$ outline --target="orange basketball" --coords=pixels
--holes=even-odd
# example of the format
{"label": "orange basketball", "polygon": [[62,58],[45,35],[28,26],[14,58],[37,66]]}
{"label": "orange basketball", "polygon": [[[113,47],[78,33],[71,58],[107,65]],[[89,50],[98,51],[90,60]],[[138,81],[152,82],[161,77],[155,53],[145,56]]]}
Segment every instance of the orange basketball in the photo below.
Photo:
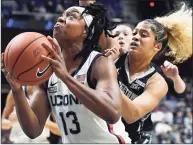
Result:
{"label": "orange basketball", "polygon": [[16,79],[23,85],[38,85],[42,83],[47,80],[51,75],[53,73],[51,65],[46,61],[41,58],[41,55],[49,56],[50,55],[46,49],[41,45],[44,41],[48,46],[52,47],[51,43],[47,40],[46,36],[43,35],[39,33],[33,32],[26,32],[20,34],[16,36],[10,41],[5,50],[4,57],[4,62],[6,70]]}

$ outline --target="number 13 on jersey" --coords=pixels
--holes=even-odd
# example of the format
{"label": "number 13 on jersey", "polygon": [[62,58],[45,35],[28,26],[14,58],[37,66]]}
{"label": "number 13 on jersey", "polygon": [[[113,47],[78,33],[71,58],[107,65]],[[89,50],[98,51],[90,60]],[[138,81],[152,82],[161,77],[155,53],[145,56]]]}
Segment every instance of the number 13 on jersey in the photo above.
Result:
{"label": "number 13 on jersey", "polygon": [[[78,121],[78,119],[75,112],[71,111],[70,111],[66,113],[62,112],[59,113],[59,114],[63,123],[63,124],[65,135],[68,135],[69,133],[73,134],[77,134],[81,132],[80,125]],[[70,118],[72,119],[72,123],[74,127],[73,128],[69,128],[67,124],[66,123],[65,119],[68,119],[66,118]]]}

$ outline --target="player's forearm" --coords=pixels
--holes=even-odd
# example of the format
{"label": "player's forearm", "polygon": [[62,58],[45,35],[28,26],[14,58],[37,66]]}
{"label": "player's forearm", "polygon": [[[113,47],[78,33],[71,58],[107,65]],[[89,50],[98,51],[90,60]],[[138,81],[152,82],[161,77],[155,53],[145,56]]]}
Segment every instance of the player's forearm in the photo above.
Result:
{"label": "player's forearm", "polygon": [[13,110],[12,108],[8,107],[7,108],[7,104],[3,111],[2,116],[2,118],[8,119],[9,117],[9,116]]}
{"label": "player's forearm", "polygon": [[131,100],[126,96],[122,93],[122,110],[121,114],[127,123],[130,124],[138,120],[139,118],[140,120],[140,112],[137,107],[133,102],[132,100]]}
{"label": "player's forearm", "polygon": [[13,93],[15,104],[17,115],[19,121],[22,128],[22,129],[28,137],[33,138],[38,137],[41,132],[41,131],[38,118],[37,117],[34,113],[30,106],[29,105],[27,101],[24,93],[22,89],[22,87],[20,90],[14,91],[14,90],[12,91]]}
{"label": "player's forearm", "polygon": [[95,0],[79,0],[79,6],[86,6],[95,2],[97,1]]}
{"label": "player's forearm", "polygon": [[186,84],[185,83],[179,75],[175,76],[177,77],[172,78],[174,84],[174,88],[177,93],[179,93],[179,94],[184,92],[186,87]]}
{"label": "player's forearm", "polygon": [[[99,116],[106,121],[110,123],[114,123],[117,122],[120,117],[120,104],[112,99],[108,94],[102,91],[92,89],[83,84],[82,84],[73,78],[69,75],[69,76],[65,78],[64,82],[73,93],[80,101],[85,106],[90,110]],[[118,95],[120,95],[119,93]]]}

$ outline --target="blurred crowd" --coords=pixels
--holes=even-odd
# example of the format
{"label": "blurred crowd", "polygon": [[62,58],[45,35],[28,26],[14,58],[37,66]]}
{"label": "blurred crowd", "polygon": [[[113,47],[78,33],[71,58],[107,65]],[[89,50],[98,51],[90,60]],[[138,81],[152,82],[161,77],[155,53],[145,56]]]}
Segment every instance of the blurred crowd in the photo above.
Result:
{"label": "blurred crowd", "polygon": [[154,130],[154,134],[153,143],[166,143],[172,144],[185,143],[189,144],[192,143],[192,138],[193,134],[192,129],[192,84],[192,78],[184,78],[184,82],[185,81],[187,86],[186,88],[186,92],[180,95],[169,93],[168,94],[160,104],[154,111],[152,114],[152,122],[153,120],[155,126]]}
{"label": "blurred crowd", "polygon": [[[78,0],[32,0],[28,1],[24,0],[12,0],[6,1],[8,0],[3,0],[2,3],[2,17],[5,18],[9,18],[13,16],[13,15],[17,15],[22,14],[19,12],[26,12],[23,14],[32,15],[37,14],[42,16],[45,20],[46,19],[45,14],[47,15],[60,14],[64,12],[64,10],[71,6],[76,5],[78,5]],[[103,3],[107,6],[109,11],[109,16],[110,14],[112,18],[113,17],[121,16],[120,7],[120,0],[113,0],[109,1],[101,0],[96,1],[99,2]]]}
{"label": "blurred crowd", "polygon": [[[108,8],[108,12],[109,18],[111,18],[113,22],[126,22],[131,23],[135,25],[136,24],[141,20],[154,17],[156,15],[158,16],[164,14],[168,12],[176,6],[176,7],[180,6],[182,1],[186,3],[186,5],[191,6],[193,1],[189,0],[162,0],[156,1],[155,7],[151,7],[149,3],[151,1],[149,0],[97,0],[97,2],[102,3]],[[14,18],[14,20],[42,20],[49,21],[49,23],[51,23],[55,22],[59,15],[64,12],[64,10],[71,6],[78,5],[78,0],[23,0],[2,0],[2,13],[1,18],[7,19]]]}

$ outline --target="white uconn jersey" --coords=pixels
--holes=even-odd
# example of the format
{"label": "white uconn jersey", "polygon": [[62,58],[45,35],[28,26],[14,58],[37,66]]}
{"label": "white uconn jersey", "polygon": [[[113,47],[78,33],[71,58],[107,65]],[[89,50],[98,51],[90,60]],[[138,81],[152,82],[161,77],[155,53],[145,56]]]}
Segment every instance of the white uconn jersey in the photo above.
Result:
{"label": "white uconn jersey", "polygon": [[[123,124],[120,119],[116,124],[112,125],[108,124],[102,119],[96,115],[84,106],[73,94],[64,83],[54,74],[50,77],[48,84],[48,96],[50,104],[58,125],[62,136],[63,143],[131,143],[127,133],[125,132],[125,128]],[[88,86],[87,77],[88,70],[91,64],[96,57],[101,54],[93,50],[84,63],[81,68],[78,69],[73,77],[82,83]]]}

